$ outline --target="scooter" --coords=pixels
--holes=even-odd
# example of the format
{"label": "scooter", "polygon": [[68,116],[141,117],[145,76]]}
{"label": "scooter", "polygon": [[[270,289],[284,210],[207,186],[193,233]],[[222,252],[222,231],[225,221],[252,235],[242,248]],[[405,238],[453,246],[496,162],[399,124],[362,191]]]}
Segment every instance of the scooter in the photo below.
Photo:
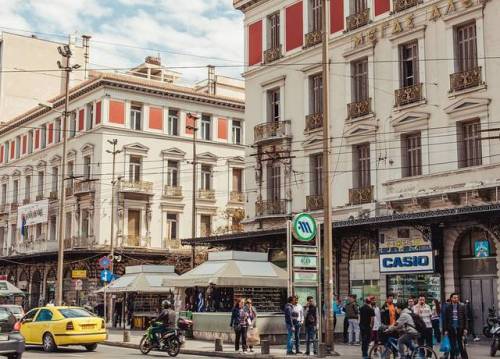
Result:
{"label": "scooter", "polygon": [[490,335],[492,339],[490,346],[490,356],[493,357],[496,355],[497,350],[500,350],[500,325],[498,319],[496,319],[490,331]]}
{"label": "scooter", "polygon": [[181,346],[184,344],[185,340],[184,330],[185,331],[192,327],[192,321],[180,317],[177,323],[178,329],[172,329],[163,334],[159,339],[155,340],[154,336],[156,335],[152,330],[162,324],[154,321],[146,331],[141,340],[139,345],[139,349],[142,354],[146,355],[151,351],[157,351],[166,352],[170,357],[175,357],[179,354]]}
{"label": "scooter", "polygon": [[488,338],[492,338],[492,328],[498,323],[496,311],[494,307],[490,307],[488,310],[487,325],[483,327],[483,335]]}

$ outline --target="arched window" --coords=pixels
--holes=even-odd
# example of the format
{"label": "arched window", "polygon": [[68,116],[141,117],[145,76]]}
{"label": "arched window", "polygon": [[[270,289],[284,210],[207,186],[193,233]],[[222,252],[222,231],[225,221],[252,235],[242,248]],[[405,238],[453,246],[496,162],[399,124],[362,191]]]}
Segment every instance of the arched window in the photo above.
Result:
{"label": "arched window", "polygon": [[376,241],[369,239],[361,238],[356,240],[353,244],[351,248],[349,259],[352,260],[370,259],[374,259],[378,257],[378,247]]}

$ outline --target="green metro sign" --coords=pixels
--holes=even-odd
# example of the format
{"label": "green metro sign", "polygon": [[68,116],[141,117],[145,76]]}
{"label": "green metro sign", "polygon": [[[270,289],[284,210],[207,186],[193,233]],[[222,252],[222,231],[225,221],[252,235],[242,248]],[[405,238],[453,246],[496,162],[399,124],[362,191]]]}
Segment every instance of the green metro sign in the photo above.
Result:
{"label": "green metro sign", "polygon": [[317,233],[317,227],[316,222],[312,216],[306,213],[298,213],[294,218],[292,223],[293,231],[298,241],[305,242],[309,242],[314,239]]}

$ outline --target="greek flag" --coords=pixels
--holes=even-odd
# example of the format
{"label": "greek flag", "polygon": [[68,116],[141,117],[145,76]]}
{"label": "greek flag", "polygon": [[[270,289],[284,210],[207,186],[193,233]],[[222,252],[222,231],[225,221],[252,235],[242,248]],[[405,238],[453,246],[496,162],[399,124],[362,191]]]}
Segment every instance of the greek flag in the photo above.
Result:
{"label": "greek flag", "polygon": [[28,232],[27,226],[26,223],[26,218],[24,215],[22,218],[21,229],[20,227],[21,234],[23,238],[23,239],[27,236]]}

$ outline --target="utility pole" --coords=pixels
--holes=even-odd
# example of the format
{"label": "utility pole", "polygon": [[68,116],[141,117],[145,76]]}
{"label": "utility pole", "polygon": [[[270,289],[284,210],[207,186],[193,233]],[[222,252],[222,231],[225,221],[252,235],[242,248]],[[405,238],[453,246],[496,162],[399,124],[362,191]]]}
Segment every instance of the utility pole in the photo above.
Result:
{"label": "utility pole", "polygon": [[334,351],[334,345],[333,341],[334,333],[333,300],[333,235],[332,231],[331,196],[331,185],[329,175],[330,162],[329,147],[329,98],[329,66],[328,43],[329,26],[327,6],[330,0],[322,0],[322,57],[323,115],[323,181],[324,185],[323,192],[324,210],[323,208],[324,219],[323,223],[324,237],[323,253],[324,263],[324,299],[326,308],[325,339],[326,344],[330,351]]}
{"label": "utility pole", "polygon": [[[192,126],[188,125],[186,129],[192,130],[193,136],[193,154],[192,169],[193,173],[192,178],[193,180],[192,187],[192,240],[196,239],[196,200],[197,178],[197,168],[196,153],[197,131],[196,121],[199,118],[189,112],[186,117],[192,119]],[[195,261],[196,251],[194,242],[192,242],[191,249],[191,268],[195,268]]]}
{"label": "utility pole", "polygon": [[78,64],[71,66],[70,60],[72,55],[72,52],[69,44],[57,47],[60,55],[65,58],[66,64],[62,65],[60,61],[57,62],[59,68],[65,72],[65,97],[63,117],[62,150],[61,173],[59,208],[59,226],[58,233],[59,237],[58,248],[57,277],[56,302],[58,306],[62,305],[63,299],[63,288],[64,266],[64,220],[65,192],[64,184],[65,179],[66,159],[66,140],[68,112],[69,98],[69,93],[70,73],[80,67]]}

